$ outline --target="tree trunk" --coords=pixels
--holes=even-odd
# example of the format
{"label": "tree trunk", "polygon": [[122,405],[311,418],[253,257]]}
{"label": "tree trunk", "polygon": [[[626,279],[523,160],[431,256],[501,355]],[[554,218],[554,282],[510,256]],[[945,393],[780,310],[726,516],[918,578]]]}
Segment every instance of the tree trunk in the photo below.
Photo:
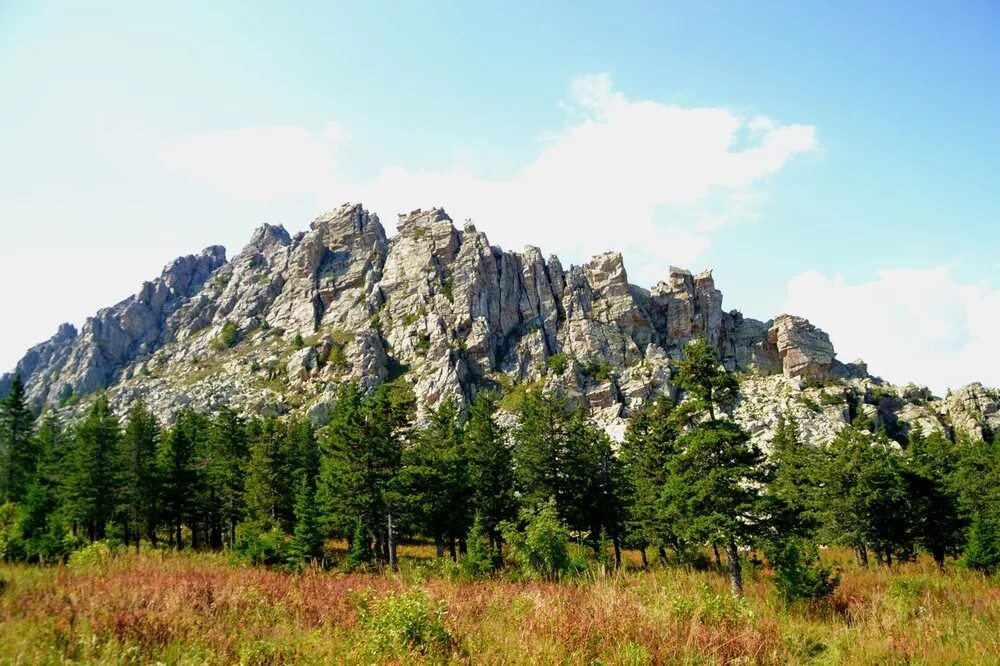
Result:
{"label": "tree trunk", "polygon": [[743,586],[742,573],[738,550],[735,540],[731,538],[727,548],[727,554],[732,592],[735,598],[742,598],[743,594]]}
{"label": "tree trunk", "polygon": [[859,544],[857,550],[858,554],[859,562],[862,568],[866,569],[870,568],[869,567],[868,555],[866,546],[863,544]]}
{"label": "tree trunk", "polygon": [[935,562],[939,570],[939,571],[943,572],[945,568],[945,552],[944,548],[940,547],[936,547],[932,549],[932,555]]}
{"label": "tree trunk", "polygon": [[642,544],[640,548],[641,555],[642,561],[642,565],[644,569],[648,568],[648,559],[646,549],[646,544]]}
{"label": "tree trunk", "polygon": [[622,563],[622,558],[621,545],[619,537],[616,531],[613,539],[614,551],[614,560],[616,568],[620,568]]}
{"label": "tree trunk", "polygon": [[393,522],[392,512],[390,511],[387,515],[387,535],[388,557],[390,569],[395,572],[398,571],[398,566],[396,550],[395,529]]}
{"label": "tree trunk", "polygon": [[457,562],[458,557],[457,556],[456,542],[453,536],[449,536],[448,540],[449,544],[449,553],[452,560]]}
{"label": "tree trunk", "polygon": [[664,545],[660,544],[658,547],[658,555],[661,562],[665,563],[667,559],[666,551]]}
{"label": "tree trunk", "polygon": [[717,568],[722,569],[722,563],[720,553],[718,549],[717,544],[714,542],[711,544],[715,562]]}

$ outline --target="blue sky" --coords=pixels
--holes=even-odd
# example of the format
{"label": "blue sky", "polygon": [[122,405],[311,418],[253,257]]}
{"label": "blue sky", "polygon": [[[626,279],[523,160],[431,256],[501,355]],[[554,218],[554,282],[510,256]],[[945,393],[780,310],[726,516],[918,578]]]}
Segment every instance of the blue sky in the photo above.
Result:
{"label": "blue sky", "polygon": [[713,269],[727,306],[764,319],[789,308],[828,330],[844,360],[863,355],[874,371],[898,382],[918,380],[940,391],[977,379],[1000,385],[1000,357],[992,346],[1000,314],[1000,195],[1000,8],[994,3],[631,3],[618,6],[578,3],[356,3],[171,3],[33,3],[0,1],[0,217],[4,230],[0,253],[0,309],[18,324],[0,330],[0,367],[10,367],[29,345],[129,294],[172,258],[220,242],[234,253],[261,221],[280,222],[295,232],[324,208],[359,198],[391,225],[395,212],[441,204],[457,219],[471,217],[496,242],[516,247],[530,242],[577,263],[598,250],[622,249],[633,281],[649,287],[672,264]]}

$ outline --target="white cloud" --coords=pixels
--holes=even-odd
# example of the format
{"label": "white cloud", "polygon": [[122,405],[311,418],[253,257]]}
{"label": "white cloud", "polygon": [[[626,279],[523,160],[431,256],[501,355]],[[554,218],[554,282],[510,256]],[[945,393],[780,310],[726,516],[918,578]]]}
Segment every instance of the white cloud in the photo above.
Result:
{"label": "white cloud", "polygon": [[859,357],[871,360],[870,371],[896,383],[912,382],[929,385],[938,394],[974,381],[1000,386],[1000,354],[996,354],[996,338],[1000,325],[1000,291],[985,283],[960,283],[953,278],[946,267],[924,269],[902,268],[879,271],[875,280],[851,285],[839,274],[831,278],[814,271],[805,272],[790,281],[784,310],[804,316],[829,333],[840,358],[847,360]]}
{"label": "white cloud", "polygon": [[[225,194],[258,203],[288,197],[312,196],[322,209],[348,201],[361,201],[392,226],[397,212],[443,205],[457,221],[470,216],[497,244],[516,248],[530,242],[573,262],[612,248],[624,252],[633,281],[648,284],[664,276],[668,264],[692,265],[709,246],[711,233],[735,218],[752,218],[761,196],[756,186],[765,178],[780,171],[793,156],[817,149],[815,129],[807,125],[781,125],[761,115],[748,120],[724,108],[688,108],[630,99],[615,89],[607,73],[576,78],[570,85],[566,109],[571,123],[563,130],[545,135],[545,146],[532,161],[506,180],[486,180],[459,166],[436,172],[387,164],[372,181],[355,181],[338,170],[336,146],[348,136],[333,122],[319,134],[297,127],[258,128],[189,136],[164,146],[162,156],[170,166]],[[741,133],[750,139],[748,147],[735,148]]]}

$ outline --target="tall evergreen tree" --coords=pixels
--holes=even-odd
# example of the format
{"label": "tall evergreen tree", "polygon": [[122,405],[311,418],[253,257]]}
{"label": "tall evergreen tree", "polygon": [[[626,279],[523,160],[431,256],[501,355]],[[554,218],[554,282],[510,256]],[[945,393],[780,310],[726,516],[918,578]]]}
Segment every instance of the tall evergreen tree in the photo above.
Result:
{"label": "tall evergreen tree", "polygon": [[468,467],[468,477],[471,496],[470,501],[472,513],[479,517],[481,528],[488,534],[493,549],[499,549],[501,542],[500,523],[515,518],[517,512],[514,491],[514,476],[513,451],[509,444],[506,430],[496,421],[496,395],[484,391],[476,396],[469,409],[469,417],[465,425],[464,442]]}
{"label": "tall evergreen tree", "polygon": [[295,524],[292,538],[289,547],[289,564],[299,565],[322,560],[323,556],[323,539],[318,519],[314,486],[304,474],[299,481],[295,504]]}
{"label": "tall evergreen tree", "polygon": [[285,459],[287,434],[285,427],[276,419],[270,418],[251,428],[251,438],[246,473],[245,501],[248,519],[260,530],[265,531],[276,527],[287,532],[291,530],[294,516],[289,514],[290,499],[288,490],[294,479],[288,479],[288,466]]}
{"label": "tall evergreen tree", "polygon": [[629,540],[640,548],[645,564],[646,546],[657,546],[663,553],[665,545],[671,546],[679,558],[684,548],[678,518],[671,514],[671,509],[664,500],[663,491],[673,459],[680,451],[676,442],[680,425],[675,415],[673,401],[661,395],[645,409],[633,415],[629,420],[620,455],[628,483],[627,489],[629,493],[627,525]]}
{"label": "tall evergreen tree", "polygon": [[224,408],[215,415],[210,426],[208,437],[211,459],[206,471],[207,482],[214,490],[217,507],[219,528],[225,534],[218,537],[219,543],[213,545],[220,546],[224,543],[230,550],[235,546],[236,526],[245,514],[244,499],[245,486],[244,481],[244,470],[248,456],[246,428],[241,419],[230,409]]}
{"label": "tall evergreen tree", "polygon": [[678,362],[677,385],[686,392],[691,400],[689,407],[694,410],[706,410],[711,421],[716,419],[716,409],[729,407],[738,392],[738,382],[733,374],[724,371],[720,366],[715,348],[705,338],[699,337],[685,344],[683,358]]}
{"label": "tall evergreen tree", "polygon": [[454,400],[449,398],[441,401],[437,407],[429,412],[427,426],[414,432],[403,454],[402,467],[397,490],[420,532],[434,538],[439,556],[443,556],[445,543],[449,545],[452,558],[457,559],[456,542],[464,539],[472,521],[467,459],[459,411]]}
{"label": "tall evergreen tree", "polygon": [[599,466],[594,449],[595,437],[582,412],[573,411],[564,396],[548,395],[534,389],[525,396],[521,409],[519,427],[514,431],[515,446],[514,450],[517,488],[525,507],[530,509],[545,503],[550,499],[554,500],[561,519],[572,528],[578,530],[589,530],[592,525],[592,513],[588,493],[593,489]]}
{"label": "tall evergreen tree", "polygon": [[174,425],[162,439],[158,454],[158,473],[162,486],[161,516],[168,528],[170,544],[178,548],[183,548],[183,525],[188,524],[192,529],[192,545],[196,545],[196,526],[194,520],[200,495],[200,481],[197,464],[197,455],[204,432],[204,420],[192,410],[182,410],[177,416]]}
{"label": "tall evergreen tree", "polygon": [[19,374],[15,374],[8,393],[0,402],[0,503],[7,501],[20,501],[24,496],[34,471],[37,456],[33,438],[33,428],[34,416],[28,406],[23,383]]}
{"label": "tall evergreen tree", "polygon": [[133,540],[138,551],[142,535],[149,537],[154,541],[158,519],[157,512],[160,498],[157,462],[157,453],[159,445],[160,430],[155,418],[140,397],[129,414],[122,440],[121,485],[120,508],[126,545]]}
{"label": "tall evergreen tree", "polygon": [[677,439],[679,454],[673,458],[663,496],[683,520],[682,527],[692,540],[723,544],[726,549],[733,595],[741,596],[743,592],[742,569],[739,557],[739,546],[751,545],[768,531],[771,512],[764,490],[771,479],[772,471],[764,455],[740,426],[732,421],[715,419],[715,408],[725,407],[736,394],[737,380],[719,364],[714,349],[706,340],[698,339],[685,346],[685,358],[679,365],[678,384],[687,390],[691,398],[691,416],[707,412],[708,420],[693,420]]}
{"label": "tall evergreen tree", "polygon": [[914,531],[917,543],[931,554],[939,568],[943,569],[946,555],[956,555],[964,543],[966,523],[961,513],[959,491],[956,481],[958,466],[958,453],[955,444],[936,431],[925,437],[920,427],[915,427],[910,434],[904,461],[904,468],[913,516],[915,520]]}
{"label": "tall evergreen tree", "polygon": [[328,530],[344,535],[352,534],[357,520],[361,520],[361,533],[374,536],[376,543],[376,555],[382,562],[393,562],[395,555],[393,551],[394,536],[389,529],[394,514],[398,516],[400,499],[394,489],[401,465],[402,443],[408,420],[409,406],[393,399],[391,386],[384,385],[366,397],[355,384],[342,386],[335,404],[323,443],[323,456],[320,468],[318,493],[328,519]]}
{"label": "tall evergreen tree", "polygon": [[118,503],[120,478],[120,432],[117,420],[112,412],[104,395],[99,395],[83,420],[76,428],[76,440],[66,481],[65,496],[67,513],[74,526],[82,526],[91,541],[105,538],[107,525],[113,518]]}

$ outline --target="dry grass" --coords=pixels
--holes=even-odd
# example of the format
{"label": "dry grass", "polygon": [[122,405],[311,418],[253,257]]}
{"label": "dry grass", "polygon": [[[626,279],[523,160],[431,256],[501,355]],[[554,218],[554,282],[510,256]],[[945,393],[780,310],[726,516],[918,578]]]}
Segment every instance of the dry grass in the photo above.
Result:
{"label": "dry grass", "polygon": [[[726,579],[718,573],[665,568],[560,584],[503,580],[464,582],[447,575],[433,560],[433,547],[408,546],[412,559],[398,576],[309,572],[295,574],[231,565],[223,556],[161,553],[118,556],[107,564],[81,569],[0,566],[0,576],[6,583],[0,597],[0,663],[185,663],[198,664],[361,663],[398,662],[516,664],[530,663],[675,664],[909,664],[1000,664],[1000,586],[962,569],[940,574],[926,561],[893,569],[858,570],[845,561],[844,582],[828,605],[788,609],[773,599],[765,574],[749,579],[746,599],[739,604],[729,598]],[[385,653],[358,617],[362,603],[419,587],[445,610],[443,623],[453,640],[428,652]]]}

